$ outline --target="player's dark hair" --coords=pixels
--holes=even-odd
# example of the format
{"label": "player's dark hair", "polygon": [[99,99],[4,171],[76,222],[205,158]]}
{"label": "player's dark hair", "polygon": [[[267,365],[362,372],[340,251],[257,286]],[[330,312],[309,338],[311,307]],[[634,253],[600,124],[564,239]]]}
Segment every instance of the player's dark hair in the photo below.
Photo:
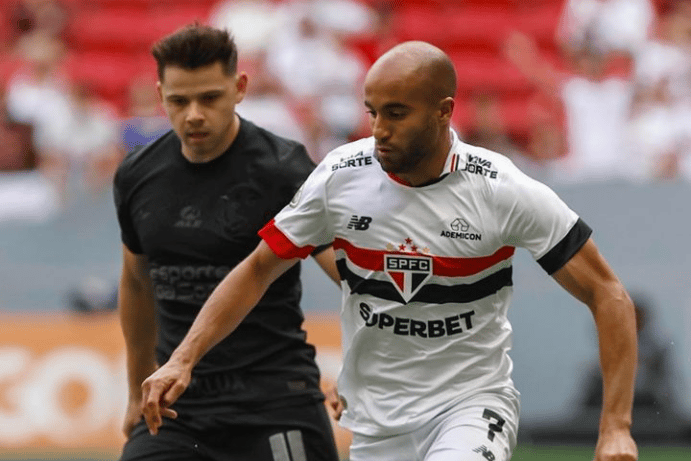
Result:
{"label": "player's dark hair", "polygon": [[196,22],[186,26],[163,38],[153,45],[151,52],[157,63],[157,71],[159,80],[163,81],[163,76],[166,66],[174,66],[186,69],[194,69],[220,62],[226,75],[233,75],[237,72],[238,51],[232,36],[226,31],[203,25]]}

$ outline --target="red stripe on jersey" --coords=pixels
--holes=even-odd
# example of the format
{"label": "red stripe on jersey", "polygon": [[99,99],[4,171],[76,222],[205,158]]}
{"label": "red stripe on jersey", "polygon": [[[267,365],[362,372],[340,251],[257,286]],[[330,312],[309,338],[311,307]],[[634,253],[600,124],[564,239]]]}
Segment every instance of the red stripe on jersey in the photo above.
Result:
{"label": "red stripe on jersey", "polygon": [[[470,276],[481,272],[513,256],[515,248],[511,246],[505,246],[488,256],[469,258],[446,257],[430,255],[419,253],[417,255],[431,257],[433,261],[433,274],[437,276],[449,277]],[[335,239],[333,249],[343,249],[352,263],[364,269],[379,271],[384,271],[384,254],[416,255],[413,253],[391,252],[359,248],[342,239]]]}
{"label": "red stripe on jersey", "polygon": [[457,165],[458,156],[455,154],[453,154],[452,157],[450,169],[451,172],[456,171]]}
{"label": "red stripe on jersey", "polygon": [[281,230],[276,227],[274,218],[263,227],[258,233],[258,234],[278,256],[284,259],[291,259],[297,257],[303,259],[310,255],[315,248],[314,246],[299,247],[293,244],[285,235]]}

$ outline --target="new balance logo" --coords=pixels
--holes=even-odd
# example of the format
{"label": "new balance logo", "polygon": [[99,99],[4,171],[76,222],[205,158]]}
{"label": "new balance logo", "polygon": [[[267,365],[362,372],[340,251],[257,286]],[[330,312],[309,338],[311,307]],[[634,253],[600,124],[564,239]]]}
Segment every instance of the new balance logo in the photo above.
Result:
{"label": "new balance logo", "polygon": [[483,457],[489,461],[494,461],[496,458],[494,454],[484,445],[474,449],[473,452],[482,454]]}
{"label": "new balance logo", "polygon": [[372,219],[371,217],[365,216],[358,217],[357,215],[353,215],[350,220],[347,226],[347,229],[352,229],[362,231],[367,230]]}

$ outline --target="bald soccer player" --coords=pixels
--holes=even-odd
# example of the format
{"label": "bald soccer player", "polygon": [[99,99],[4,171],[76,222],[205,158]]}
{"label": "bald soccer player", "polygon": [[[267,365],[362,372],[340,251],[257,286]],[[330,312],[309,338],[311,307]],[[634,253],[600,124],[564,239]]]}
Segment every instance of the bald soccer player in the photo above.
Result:
{"label": "bald soccer player", "polygon": [[463,143],[450,127],[457,77],[446,53],[424,42],[407,42],[394,47],[375,62],[365,78],[364,103],[370,116],[372,137],[346,144],[328,154],[292,200],[260,233],[262,240],[257,249],[223,280],[203,307],[187,335],[166,364],[143,382],[144,414],[150,429],[159,427],[168,408],[188,385],[192,368],[209,349],[237,327],[272,281],[320,245],[333,244],[343,291],[342,323],[344,364],[338,380],[340,423],[353,432],[350,460],[466,461],[509,460],[516,443],[519,415],[519,395],[511,379],[511,326],[506,318],[512,291],[512,258],[516,247],[526,248],[545,271],[592,311],[599,335],[600,358],[604,379],[604,398],[595,460],[628,461],[637,459],[637,447],[630,434],[632,400],[637,350],[634,309],[628,294],[591,239],[591,229],[549,188],[523,174],[503,155]]}

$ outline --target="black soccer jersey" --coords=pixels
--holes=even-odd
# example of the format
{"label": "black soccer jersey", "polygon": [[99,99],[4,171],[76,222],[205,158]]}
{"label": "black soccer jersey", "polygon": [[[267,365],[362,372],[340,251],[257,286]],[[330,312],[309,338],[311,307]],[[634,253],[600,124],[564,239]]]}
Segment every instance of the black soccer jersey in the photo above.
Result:
{"label": "black soccer jersey", "polygon": [[[151,144],[128,155],[117,171],[114,190],[117,212],[124,244],[134,253],[148,255],[156,302],[158,327],[157,360],[163,364],[185,335],[207,297],[226,274],[255,248],[259,241],[257,231],[288,202],[314,167],[302,145],[279,137],[241,118],[241,126],[236,139],[225,153],[210,162],[199,164],[190,162],[181,154],[181,143],[172,131]],[[314,360],[315,349],[305,342],[305,332],[300,328],[304,319],[299,304],[301,293],[299,266],[295,266],[273,283],[259,303],[235,331],[205,355],[194,369],[192,382],[177,404],[204,411],[249,412],[253,409],[287,405],[301,401],[324,398],[319,390],[319,373]]]}

